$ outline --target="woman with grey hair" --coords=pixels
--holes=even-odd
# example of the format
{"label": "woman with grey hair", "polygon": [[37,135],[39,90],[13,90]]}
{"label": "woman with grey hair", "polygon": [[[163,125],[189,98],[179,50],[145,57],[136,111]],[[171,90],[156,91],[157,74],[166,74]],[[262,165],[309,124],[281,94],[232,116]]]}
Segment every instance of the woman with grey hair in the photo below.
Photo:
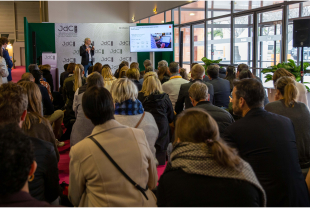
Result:
{"label": "woman with grey hair", "polygon": [[158,137],[159,131],[156,123],[154,118],[151,113],[145,112],[141,102],[137,99],[138,95],[138,90],[136,86],[130,79],[126,78],[121,78],[112,83],[111,91],[112,97],[115,104],[115,110],[114,114],[115,120],[122,124],[127,126],[136,128],[141,129],[145,132],[148,143],[151,150],[155,158],[156,149],[155,148],[155,143]]}

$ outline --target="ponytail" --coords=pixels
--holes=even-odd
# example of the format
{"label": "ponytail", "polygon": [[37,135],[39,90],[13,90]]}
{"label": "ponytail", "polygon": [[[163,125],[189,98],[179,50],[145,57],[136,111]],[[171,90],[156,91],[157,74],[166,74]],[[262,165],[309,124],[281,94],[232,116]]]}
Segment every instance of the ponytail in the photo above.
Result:
{"label": "ponytail", "polygon": [[82,76],[81,78],[82,73],[84,70],[80,65],[76,65],[75,67],[74,76],[75,79],[74,84],[74,91],[75,91],[80,87],[82,86]]}
{"label": "ponytail", "polygon": [[236,170],[240,170],[241,168],[242,162],[241,164],[241,159],[238,155],[237,151],[234,149],[230,147],[220,138],[214,140],[212,139],[207,139],[206,142],[207,146],[210,147],[214,157],[214,160],[218,162],[221,165],[225,167],[229,167],[234,169]]}
{"label": "ponytail", "polygon": [[277,90],[279,90],[283,97],[284,101],[286,107],[294,107],[295,102],[296,104],[296,100],[298,93],[297,86],[296,88],[295,82],[293,79],[287,76],[283,77],[282,77],[277,80],[275,85]]}

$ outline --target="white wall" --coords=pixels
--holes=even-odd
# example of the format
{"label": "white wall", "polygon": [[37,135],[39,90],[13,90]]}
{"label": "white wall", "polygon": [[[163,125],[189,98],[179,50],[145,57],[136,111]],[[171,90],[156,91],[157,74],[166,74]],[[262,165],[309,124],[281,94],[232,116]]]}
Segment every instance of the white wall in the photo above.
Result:
{"label": "white wall", "polygon": [[25,43],[23,42],[14,42],[13,47],[14,58],[16,61],[15,66],[21,66],[21,56],[20,49],[21,47],[25,47]]}
{"label": "white wall", "polygon": [[128,17],[129,9],[128,11],[129,2],[123,1],[63,1],[48,1],[48,8],[49,22],[54,23],[128,23]]}
{"label": "white wall", "polygon": [[134,15],[136,21],[154,15],[153,10],[156,6],[157,10],[157,14],[161,13],[161,12],[180,6],[189,3],[189,1],[130,1],[129,4],[129,22],[132,22],[132,16]]}

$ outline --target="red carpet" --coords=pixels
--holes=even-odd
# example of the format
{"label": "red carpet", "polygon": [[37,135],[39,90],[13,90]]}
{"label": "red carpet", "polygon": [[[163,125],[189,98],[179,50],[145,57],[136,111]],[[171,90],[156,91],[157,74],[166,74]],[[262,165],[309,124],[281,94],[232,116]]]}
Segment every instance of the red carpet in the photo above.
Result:
{"label": "red carpet", "polygon": [[[60,183],[62,183],[64,180],[68,185],[69,183],[69,164],[70,160],[69,156],[70,146],[70,142],[68,139],[66,142],[65,140],[65,144],[63,147],[59,147],[58,149],[60,154],[60,160],[58,164],[59,172]],[[158,166],[157,169],[158,179],[159,179],[161,175],[162,175],[165,169],[166,165],[161,165],[163,166]]]}
{"label": "red carpet", "polygon": [[25,66],[16,66],[16,67],[14,70],[13,68],[11,72],[12,76],[12,80],[15,84],[16,83],[21,79],[22,73],[23,75],[26,71]]}

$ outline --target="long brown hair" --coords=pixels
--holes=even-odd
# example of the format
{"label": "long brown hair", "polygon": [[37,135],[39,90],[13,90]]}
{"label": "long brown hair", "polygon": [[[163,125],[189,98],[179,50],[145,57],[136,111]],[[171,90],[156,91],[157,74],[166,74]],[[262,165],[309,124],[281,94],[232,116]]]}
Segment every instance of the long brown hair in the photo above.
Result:
{"label": "long brown hair", "polygon": [[169,76],[168,67],[160,67],[158,71],[158,77],[160,81],[162,81],[164,77],[165,76]]}
{"label": "long brown hair", "polygon": [[276,89],[278,89],[283,97],[285,104],[288,107],[294,107],[295,102],[296,104],[296,100],[298,93],[297,86],[296,88],[295,82],[291,77],[285,76],[284,77],[280,77],[276,82],[275,85]]}
{"label": "long brown hair", "polygon": [[218,126],[216,122],[206,111],[199,109],[188,109],[181,113],[178,118],[176,122],[175,134],[178,139],[182,142],[205,143],[211,150],[213,154],[214,158],[218,163],[224,167],[228,167],[232,168],[236,170],[240,170],[241,164],[241,159],[238,155],[237,151],[229,146],[220,138]]}
{"label": "long brown hair", "polygon": [[96,71],[101,74],[102,72],[102,64],[98,62],[94,65],[93,70],[93,72]]}
{"label": "long brown hair", "polygon": [[122,77],[126,76],[126,73],[129,68],[127,67],[129,66],[123,66],[120,71],[119,74],[119,78],[124,78]]}
{"label": "long brown hair", "polygon": [[82,77],[84,69],[84,67],[80,64],[76,64],[74,74],[75,81],[74,82],[74,91],[75,91],[80,87],[82,86]]}
{"label": "long brown hair", "polygon": [[17,84],[25,88],[27,93],[28,99],[28,105],[27,109],[28,113],[27,114],[24,122],[23,123],[23,128],[24,130],[28,130],[30,129],[32,124],[37,120],[39,120],[39,123],[43,123],[48,124],[48,120],[44,118],[42,114],[42,96],[39,87],[34,82],[28,81],[22,81]]}
{"label": "long brown hair", "polygon": [[103,66],[101,74],[102,75],[104,79],[113,79],[113,77],[112,73],[111,68],[107,66]]}
{"label": "long brown hair", "polygon": [[0,42],[0,56],[3,57],[3,55],[2,44]]}
{"label": "long brown hair", "polygon": [[293,78],[291,79],[295,80],[295,76],[291,73],[285,69],[284,68],[281,68],[277,69],[274,73],[272,79],[275,87],[275,85],[276,81],[281,77],[287,76]]}

